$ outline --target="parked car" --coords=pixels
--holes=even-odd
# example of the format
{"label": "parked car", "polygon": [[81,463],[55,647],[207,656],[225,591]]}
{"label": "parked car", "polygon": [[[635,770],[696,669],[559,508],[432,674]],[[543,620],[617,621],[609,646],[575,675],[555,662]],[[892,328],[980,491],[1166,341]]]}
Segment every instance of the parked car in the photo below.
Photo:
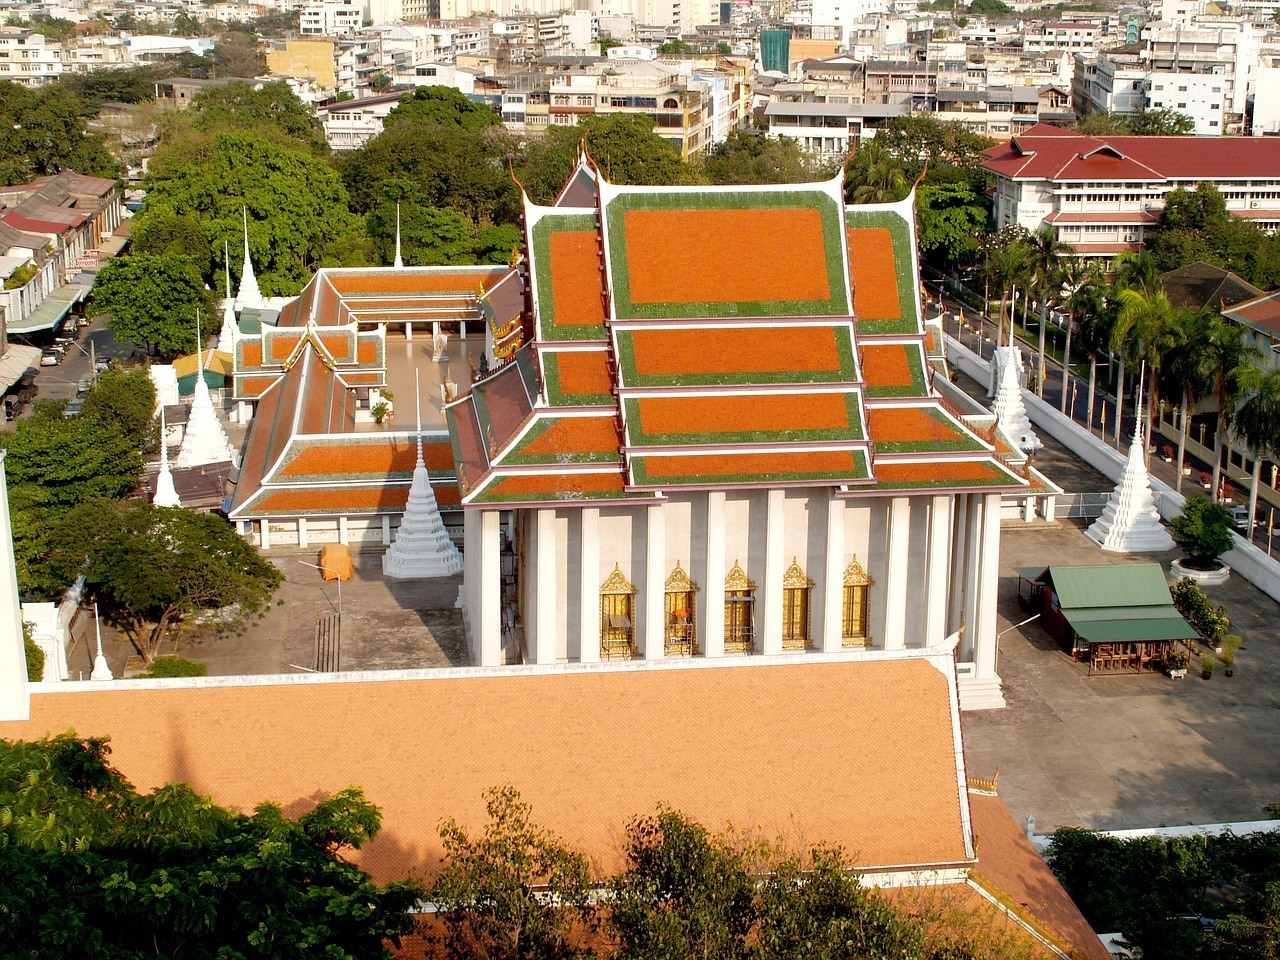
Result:
{"label": "parked car", "polygon": [[1250,517],[1249,513],[1249,509],[1247,505],[1237,505],[1228,508],[1228,512],[1231,518],[1232,523],[1236,530],[1243,533],[1248,531]]}
{"label": "parked car", "polygon": [[9,421],[15,420],[26,406],[26,402],[21,397],[14,395],[8,395],[3,398],[3,406],[5,419]]}
{"label": "parked car", "polygon": [[64,418],[71,418],[81,413],[83,402],[83,397],[77,397],[68,403],[63,409],[62,414]]}
{"label": "parked car", "polygon": [[64,351],[56,346],[45,349],[41,354],[40,361],[40,366],[56,366],[60,364],[64,357]]}

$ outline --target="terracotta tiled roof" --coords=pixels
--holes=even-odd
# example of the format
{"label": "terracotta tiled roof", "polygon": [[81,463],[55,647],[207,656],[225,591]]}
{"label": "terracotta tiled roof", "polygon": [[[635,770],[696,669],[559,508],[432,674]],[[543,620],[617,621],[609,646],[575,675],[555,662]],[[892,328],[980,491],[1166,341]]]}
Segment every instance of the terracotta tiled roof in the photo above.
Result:
{"label": "terracotta tiled roof", "polygon": [[602,670],[545,675],[139,689],[121,685],[105,691],[34,694],[31,721],[0,723],[0,737],[32,738],[73,728],[80,736],[111,736],[112,762],[143,791],[179,779],[218,802],[246,810],[269,799],[294,812],[354,782],[383,810],[383,833],[355,857],[382,882],[436,866],[441,852],[437,824],[448,816],[473,829],[484,825],[482,790],[512,784],[533,807],[533,817],[608,872],[620,864],[622,834],[628,819],[668,804],[717,829],[725,824],[842,845],[864,868],[968,863],[961,812],[967,802],[955,757],[949,679],[926,661],[906,659],[651,670]]}
{"label": "terracotta tiled roof", "polygon": [[571,500],[614,497],[620,497],[624,494],[622,474],[617,468],[601,472],[568,471],[562,469],[553,473],[500,476],[486,486],[478,499],[484,502],[502,503],[535,502],[549,500]]}
{"label": "terracotta tiled roof", "polygon": [[551,464],[582,461],[599,462],[619,459],[619,440],[617,422],[613,415],[591,416],[544,417],[539,419],[503,459],[504,463],[534,462]]}
{"label": "terracotta tiled roof", "polygon": [[544,353],[542,359],[544,369],[555,371],[555,385],[559,396],[550,398],[553,405],[560,403],[569,404],[587,402],[584,398],[607,396],[611,394],[614,382],[609,372],[607,351],[603,348],[596,350],[567,350]]}
{"label": "terracotta tiled roof", "polygon": [[927,462],[904,463],[896,462],[877,462],[874,470],[878,486],[889,488],[931,487],[938,488],[964,488],[986,486],[1009,487],[1021,487],[1025,485],[1007,470],[1000,467],[992,460],[979,461],[961,460],[935,460]]}
{"label": "terracotta tiled roof", "polygon": [[454,267],[410,268],[394,271],[382,269],[362,270],[326,270],[325,274],[336,292],[342,297],[429,293],[457,293],[474,294],[481,284],[487,289],[508,273],[508,268],[500,266],[483,267]]}
{"label": "terracotta tiled roof", "polygon": [[868,428],[876,440],[877,452],[892,452],[900,450],[982,450],[984,445],[963,430],[957,422],[938,405],[918,406],[882,406],[869,404],[867,410]]}
{"label": "terracotta tiled roof", "polygon": [[927,396],[928,388],[924,373],[924,360],[919,342],[904,343],[869,343],[862,345],[860,352],[863,378],[866,382],[868,396]]}
{"label": "terracotta tiled roof", "polygon": [[631,458],[633,481],[637,486],[665,487],[670,485],[713,486],[729,483],[829,483],[853,482],[867,478],[866,460],[860,451],[836,449],[761,453],[736,453],[691,455],[636,455]]}
{"label": "terracotta tiled roof", "polygon": [[834,325],[813,326],[749,325],[735,326],[676,326],[618,331],[620,353],[626,366],[623,375],[628,385],[650,385],[705,381],[711,383],[821,382],[856,379],[848,330]]}
{"label": "terracotta tiled roof", "polygon": [[551,294],[554,310],[550,320],[558,327],[597,326],[603,324],[605,316],[601,292],[601,263],[598,250],[598,237],[594,231],[557,231],[549,237],[551,281]]}
{"label": "terracotta tiled roof", "polygon": [[862,439],[857,395],[844,391],[831,392],[695,394],[671,397],[643,397],[626,401],[629,439],[633,444],[667,446],[693,442],[734,442],[739,436],[754,442],[782,442],[806,439]]}
{"label": "terracotta tiled roof", "polygon": [[897,280],[898,272],[889,229],[880,227],[855,228],[847,231],[853,282],[854,308],[858,318],[870,320],[894,319],[902,316]]}
{"label": "terracotta tiled roof", "polygon": [[[286,478],[295,482],[304,478],[320,479],[337,475],[361,475],[371,478],[384,478],[398,475],[407,478],[412,474],[416,460],[416,443],[413,438],[384,435],[358,435],[346,434],[340,440],[316,442],[299,447],[287,458],[273,476],[282,480]],[[453,474],[454,464],[451,449],[447,442],[424,442],[424,461],[431,474]]]}

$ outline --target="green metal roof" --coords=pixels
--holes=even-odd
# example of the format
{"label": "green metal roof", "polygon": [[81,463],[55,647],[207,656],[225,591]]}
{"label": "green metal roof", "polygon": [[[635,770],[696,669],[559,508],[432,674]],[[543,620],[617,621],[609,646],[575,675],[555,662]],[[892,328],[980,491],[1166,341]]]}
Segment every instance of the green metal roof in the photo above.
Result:
{"label": "green metal roof", "polygon": [[1049,575],[1063,612],[1069,617],[1074,608],[1123,608],[1161,606],[1171,606],[1172,600],[1163,570],[1157,563],[1082,566],[1050,566]]}
{"label": "green metal roof", "polygon": [[1133,619],[1116,619],[1089,621],[1080,621],[1073,616],[1068,618],[1072,627],[1080,637],[1091,643],[1126,642],[1161,640],[1195,640],[1198,635],[1171,606],[1166,614]]}
{"label": "green metal roof", "polygon": [[73,284],[66,284],[51,291],[41,303],[34,308],[26,317],[10,321],[8,325],[9,333],[30,333],[54,329],[57,325],[70,311],[74,304],[82,298],[86,288]]}

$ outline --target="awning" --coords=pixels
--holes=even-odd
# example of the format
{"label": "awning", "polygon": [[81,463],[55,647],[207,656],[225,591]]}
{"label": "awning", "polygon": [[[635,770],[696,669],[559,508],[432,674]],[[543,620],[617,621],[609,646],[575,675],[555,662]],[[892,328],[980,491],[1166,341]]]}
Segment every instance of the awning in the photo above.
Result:
{"label": "awning", "polygon": [[53,290],[26,318],[10,321],[7,326],[8,333],[31,333],[54,329],[86,292],[86,288],[73,284],[67,284]]}
{"label": "awning", "polygon": [[10,344],[7,350],[0,359],[0,392],[4,391],[19,381],[29,369],[37,367],[41,352],[40,348],[20,345]]}
{"label": "awning", "polygon": [[1171,608],[1168,615],[1154,614],[1138,618],[1118,619],[1081,620],[1075,617],[1068,618],[1072,627],[1079,636],[1090,643],[1104,643],[1170,640],[1194,640],[1199,636],[1176,611]]}

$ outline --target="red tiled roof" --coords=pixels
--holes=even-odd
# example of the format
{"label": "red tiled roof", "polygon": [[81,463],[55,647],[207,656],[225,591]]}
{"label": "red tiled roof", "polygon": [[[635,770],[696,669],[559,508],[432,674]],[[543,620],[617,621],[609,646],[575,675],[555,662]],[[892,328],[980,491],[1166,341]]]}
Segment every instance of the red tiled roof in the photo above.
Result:
{"label": "red tiled roof", "polygon": [[1159,218],[1153,214],[1144,212],[1115,212],[1111,213],[1091,212],[1067,212],[1055,211],[1045,218],[1045,222],[1059,224],[1092,223],[1119,224],[1151,224],[1159,222]]}
{"label": "red tiled roof", "polygon": [[1115,254],[1142,249],[1142,244],[1135,242],[1113,242],[1111,243],[1078,243],[1068,244],[1076,254]]}
{"label": "red tiled roof", "polygon": [[1226,311],[1225,316],[1234,320],[1270,330],[1280,335],[1280,292],[1271,292],[1248,302],[1239,304]]}
{"label": "red tiled roof", "polygon": [[799,326],[783,328],[772,326],[758,326],[640,329],[629,331],[636,374],[641,377],[697,377],[728,373],[742,374],[763,373],[799,373],[805,371],[839,371],[843,364],[838,347],[835,329],[830,326]]}
{"label": "red tiled roof", "polygon": [[855,314],[862,320],[897,319],[903,315],[898,291],[897,268],[890,231],[882,227],[865,227],[847,229]]}

